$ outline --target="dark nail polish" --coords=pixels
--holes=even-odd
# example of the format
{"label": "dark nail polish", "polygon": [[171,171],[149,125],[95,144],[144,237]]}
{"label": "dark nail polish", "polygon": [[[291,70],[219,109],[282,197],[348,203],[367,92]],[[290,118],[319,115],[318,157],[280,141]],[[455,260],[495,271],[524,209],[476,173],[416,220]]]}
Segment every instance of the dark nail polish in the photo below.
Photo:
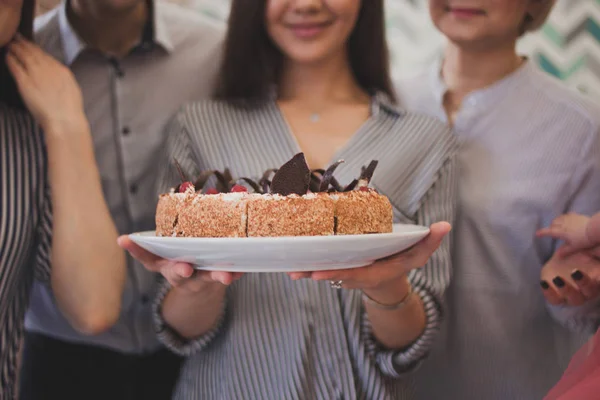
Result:
{"label": "dark nail polish", "polygon": [[555,277],[553,280],[553,283],[559,288],[561,288],[565,286],[565,283],[563,279],[559,277]]}
{"label": "dark nail polish", "polygon": [[577,270],[574,270],[571,275],[574,280],[577,281],[578,281],[582,280],[584,276],[581,271]]}
{"label": "dark nail polish", "polygon": [[549,284],[545,281],[541,281],[540,284],[543,290],[545,290],[549,289]]}

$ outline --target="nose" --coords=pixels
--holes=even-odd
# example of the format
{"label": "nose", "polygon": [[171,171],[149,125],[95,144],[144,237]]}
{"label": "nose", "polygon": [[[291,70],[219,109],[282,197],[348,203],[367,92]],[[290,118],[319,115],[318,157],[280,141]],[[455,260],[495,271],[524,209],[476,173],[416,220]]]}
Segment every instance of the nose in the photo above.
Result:
{"label": "nose", "polygon": [[323,5],[324,0],[291,0],[291,4],[292,8],[295,12],[304,13],[314,13],[319,11],[323,8],[324,4]]}

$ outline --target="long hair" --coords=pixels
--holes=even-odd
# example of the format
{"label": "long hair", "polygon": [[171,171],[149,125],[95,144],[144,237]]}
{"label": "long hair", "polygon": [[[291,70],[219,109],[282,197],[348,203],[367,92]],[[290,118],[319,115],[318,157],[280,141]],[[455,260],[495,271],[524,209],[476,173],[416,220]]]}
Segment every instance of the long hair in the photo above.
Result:
{"label": "long hair", "polygon": [[[284,63],[284,56],[269,37],[265,24],[265,11],[267,0],[233,0],[231,8],[223,58],[214,97],[222,100],[247,104],[265,101],[279,83]],[[389,68],[389,52],[386,41],[384,11],[384,0],[362,0],[360,11],[355,27],[348,40],[348,56],[351,69],[359,85],[367,92],[380,91],[395,99]]]}
{"label": "long hair", "polygon": [[[16,84],[6,65],[6,53],[7,49],[3,47],[0,51],[0,103],[4,103],[17,108],[23,108],[24,106]],[[22,9],[20,22],[18,28],[18,32],[24,37],[30,40],[33,40],[33,24],[35,12],[35,0],[24,0]]]}

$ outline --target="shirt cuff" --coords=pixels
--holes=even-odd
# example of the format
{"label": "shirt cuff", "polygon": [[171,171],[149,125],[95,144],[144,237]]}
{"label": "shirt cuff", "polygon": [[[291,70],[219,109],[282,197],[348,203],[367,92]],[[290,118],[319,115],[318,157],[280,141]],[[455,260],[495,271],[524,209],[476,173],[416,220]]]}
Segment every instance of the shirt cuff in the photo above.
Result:
{"label": "shirt cuff", "polygon": [[424,330],[420,337],[408,346],[400,350],[390,350],[385,348],[378,342],[373,333],[372,327],[367,314],[365,310],[363,317],[363,334],[367,341],[367,350],[374,359],[382,372],[386,375],[392,378],[399,378],[406,374],[414,371],[427,356],[439,332],[442,318],[441,306],[436,301],[434,296],[425,289],[417,285],[413,285],[413,293],[421,298],[423,303],[426,317],[426,325]]}
{"label": "shirt cuff", "polygon": [[188,357],[204,350],[217,336],[223,328],[226,317],[227,303],[227,295],[224,299],[220,315],[214,327],[206,333],[194,339],[187,339],[182,337],[166,323],[162,315],[162,304],[166,296],[171,289],[171,285],[165,281],[159,289],[153,308],[153,312],[154,324],[158,339],[163,345],[176,354],[186,357]]}

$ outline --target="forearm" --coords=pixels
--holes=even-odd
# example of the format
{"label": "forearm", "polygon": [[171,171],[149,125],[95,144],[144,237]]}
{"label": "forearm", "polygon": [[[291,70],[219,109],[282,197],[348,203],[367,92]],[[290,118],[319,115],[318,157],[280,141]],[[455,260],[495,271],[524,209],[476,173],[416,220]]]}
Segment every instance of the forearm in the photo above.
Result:
{"label": "forearm", "polygon": [[390,310],[382,309],[367,301],[364,302],[368,317],[371,324],[374,336],[380,344],[389,349],[401,349],[413,343],[424,331],[426,324],[426,317],[424,307],[420,298],[415,292],[406,297],[410,289],[410,284],[405,277],[397,282],[390,283],[387,287],[381,289],[369,291],[365,289],[364,293],[374,300],[382,304],[388,305],[395,304],[406,298],[404,305],[395,310]]}
{"label": "forearm", "polygon": [[176,288],[172,288],[166,296],[161,307],[162,312],[162,316],[166,324],[181,337],[188,340],[192,340],[205,334],[211,330],[217,323],[221,315],[225,298],[226,287],[219,283],[206,283],[205,287],[197,292],[192,292]]}
{"label": "forearm", "polygon": [[82,119],[71,123],[45,127],[48,152],[49,175],[53,208],[52,249],[52,287],[61,310],[75,327],[87,333],[94,334],[106,330],[116,322],[120,313],[121,300],[126,274],[126,261],[124,253],[117,245],[118,234],[103,196],[99,174],[95,160],[89,126],[86,120]]}

